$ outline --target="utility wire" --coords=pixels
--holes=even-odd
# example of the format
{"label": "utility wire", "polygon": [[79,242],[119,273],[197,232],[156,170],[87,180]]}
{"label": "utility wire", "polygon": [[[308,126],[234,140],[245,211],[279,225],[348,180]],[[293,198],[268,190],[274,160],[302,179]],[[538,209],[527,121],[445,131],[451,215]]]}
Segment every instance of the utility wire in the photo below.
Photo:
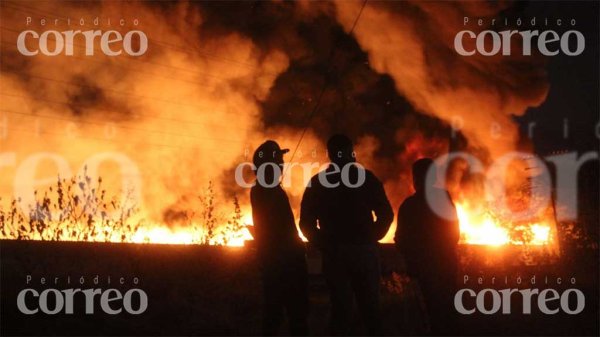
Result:
{"label": "utility wire", "polygon": [[[160,98],[134,94],[132,93],[106,88],[102,88],[102,91],[112,92],[113,93],[130,97],[138,98],[142,100],[152,100],[173,105],[196,108],[205,110],[208,107],[199,105],[186,103]],[[18,76],[52,82],[85,88],[96,88],[96,86],[55,79],[28,74],[21,74]],[[188,120],[165,119],[183,123],[203,124],[207,124],[207,123]],[[238,112],[219,111],[215,111],[211,109],[210,113],[227,114],[233,114],[239,116]],[[30,99],[26,97],[18,95],[0,92],[0,95],[4,95],[13,97],[17,97],[25,99]],[[143,114],[136,114],[141,116],[153,118],[163,119],[163,118],[155,115]],[[74,105],[66,102],[52,102],[53,103],[62,104],[71,106]],[[248,128],[237,128],[239,129],[252,130]]]}
{"label": "utility wire", "polygon": [[[313,118],[320,106],[321,101],[330,84],[331,76],[326,75],[325,79],[324,84],[317,98],[317,100],[313,108],[308,115],[305,122],[302,132],[298,141],[292,153],[291,157],[289,161],[292,162],[300,145]],[[355,19],[348,34],[352,34],[356,27],[366,5],[368,0],[364,0],[358,14]],[[337,49],[338,40],[334,44],[326,62],[330,65]],[[282,175],[282,179],[285,174],[290,165],[288,165]]]}
{"label": "utility wire", "polygon": [[[185,72],[191,75],[196,75],[202,77],[206,77],[218,79],[228,79],[222,76],[215,75],[206,71],[191,71],[188,69],[174,66],[146,60],[142,59],[138,57],[122,57],[118,60],[125,60],[147,64],[154,66],[158,66],[180,71]],[[75,43],[76,42],[68,42],[64,41],[65,45],[69,45],[75,47],[85,50],[87,49],[87,46]],[[21,31],[6,27],[0,25],[0,29],[11,32],[16,34],[21,32]],[[96,47],[91,48],[100,55],[104,55],[102,51]],[[69,56],[74,57],[82,59],[90,59],[90,57],[80,57],[76,55]],[[105,65],[114,65],[114,62],[100,62]],[[53,41],[57,41],[53,36],[47,40]],[[272,74],[266,75],[274,77],[278,75]],[[9,43],[9,41],[3,41],[3,43]],[[115,60],[113,57],[111,60]]]}
{"label": "utility wire", "polygon": [[[230,139],[219,138],[203,137],[199,137],[178,133],[173,133],[157,130],[150,130],[120,125],[116,125],[115,127],[126,130],[148,133],[160,134],[169,136],[182,137],[203,141],[217,141],[222,142],[243,143],[245,144],[246,142],[242,140]],[[16,114],[24,116],[28,116],[47,119],[77,123],[82,124],[105,126],[107,123],[106,121],[90,120],[91,119],[81,120],[77,120],[58,116],[44,115],[29,113],[13,111],[0,108],[1,112]]]}
{"label": "utility wire", "polygon": [[[150,146],[171,148],[178,149],[187,150],[194,149],[199,149],[198,145],[192,145],[186,146],[169,144],[159,143],[155,143],[143,141],[144,142],[131,142],[134,144],[142,144]],[[64,134],[53,132],[44,131],[27,129],[19,128],[11,128],[10,131],[30,134],[37,135],[41,135],[66,136]],[[124,141],[116,139],[102,138],[86,136],[81,136],[77,135],[72,138],[77,140],[81,139],[98,141],[112,143],[122,146]],[[225,152],[230,153],[237,153],[238,151],[229,150],[221,149],[202,149],[202,151],[208,151],[217,153],[221,153]],[[243,156],[243,152],[240,148],[240,156]]]}
{"label": "utility wire", "polygon": [[[70,108],[74,107],[87,108],[93,108],[95,111],[112,113],[114,111],[92,107],[85,106],[81,104],[73,104],[68,102],[56,101],[44,98],[38,97],[30,97],[3,92],[0,92],[0,95],[3,96],[22,99],[26,101],[31,100],[53,104],[58,105],[66,106]],[[140,116],[146,118],[151,118],[173,122],[185,124],[193,124],[207,126],[214,126],[219,124],[214,122],[214,124],[191,120],[183,120],[152,115],[137,113],[131,115],[134,116]],[[226,128],[233,129],[230,122],[226,124],[221,124],[220,127]],[[0,107],[2,106],[0,103]]]}

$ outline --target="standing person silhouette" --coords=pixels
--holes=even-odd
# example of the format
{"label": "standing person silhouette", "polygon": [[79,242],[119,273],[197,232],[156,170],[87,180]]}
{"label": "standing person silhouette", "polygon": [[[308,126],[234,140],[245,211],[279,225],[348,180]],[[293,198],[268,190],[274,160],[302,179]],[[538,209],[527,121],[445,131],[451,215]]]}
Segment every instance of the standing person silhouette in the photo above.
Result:
{"label": "standing person silhouette", "polygon": [[256,169],[257,180],[251,191],[251,202],[254,227],[254,234],[262,276],[264,309],[263,314],[263,335],[277,335],[282,322],[285,309],[289,317],[290,335],[308,335],[308,329],[307,319],[308,313],[308,276],[304,245],[299,236],[287,195],[280,185],[281,174],[283,166],[283,155],[290,150],[280,148],[276,142],[268,140],[257,148],[252,158]]}
{"label": "standing person silhouette", "polygon": [[378,241],[385,236],[393,219],[393,212],[385,193],[383,186],[373,173],[356,164],[351,140],[345,135],[334,135],[328,141],[327,148],[331,164],[312,178],[304,193],[301,205],[300,228],[307,239],[321,250],[323,257],[323,271],[329,287],[332,308],[330,325],[331,335],[348,335],[352,320],[353,300],[355,296],[360,313],[370,335],[382,335],[379,295],[380,274]]}
{"label": "standing person silhouette", "polygon": [[[451,201],[449,193],[445,190],[434,186],[437,170],[433,160],[425,157],[415,162],[412,167],[413,185],[416,192],[405,200],[399,208],[395,238],[396,245],[404,257],[409,275],[417,280],[424,297],[431,329],[432,335],[456,335],[456,314],[453,303],[458,265],[456,250],[460,235],[455,206]],[[433,179],[427,179],[428,172]]]}

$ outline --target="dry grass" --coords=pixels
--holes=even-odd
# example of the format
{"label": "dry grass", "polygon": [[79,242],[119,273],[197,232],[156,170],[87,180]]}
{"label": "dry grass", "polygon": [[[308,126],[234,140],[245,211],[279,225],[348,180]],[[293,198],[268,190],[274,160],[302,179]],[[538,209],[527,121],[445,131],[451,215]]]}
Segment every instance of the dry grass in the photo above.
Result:
{"label": "dry grass", "polygon": [[[20,198],[12,200],[5,206],[0,198],[0,239],[57,241],[120,242],[134,242],[134,237],[146,224],[138,207],[134,202],[131,191],[126,191],[125,197],[111,194],[104,188],[102,178],[91,178],[85,169],[83,175],[67,179],[57,177],[56,183],[42,191],[34,191],[34,204],[26,205]],[[203,244],[218,244],[227,245],[230,238],[243,230],[241,209],[237,197],[233,197],[233,210],[227,214],[218,213],[216,208],[221,208],[216,199],[213,184],[209,182],[207,188],[198,196],[200,203],[199,209],[187,209],[183,212],[185,221],[181,224],[194,233],[194,243]],[[143,242],[151,242],[148,237]]]}

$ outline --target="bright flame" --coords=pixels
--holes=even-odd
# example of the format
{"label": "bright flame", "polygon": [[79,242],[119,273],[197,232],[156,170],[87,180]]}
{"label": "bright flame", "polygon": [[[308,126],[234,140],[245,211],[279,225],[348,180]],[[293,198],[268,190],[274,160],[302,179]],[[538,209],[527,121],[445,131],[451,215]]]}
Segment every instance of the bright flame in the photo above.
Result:
{"label": "bright flame", "polygon": [[513,231],[518,231],[526,234],[527,239],[512,237],[510,228],[505,224],[500,223],[498,219],[493,218],[491,214],[474,210],[466,203],[457,203],[456,206],[460,227],[461,237],[461,243],[469,244],[499,246],[509,244],[521,245],[525,244],[536,245],[545,245],[551,243],[551,226],[547,223],[537,223],[515,226]]}
{"label": "bright flame", "polygon": [[[155,223],[142,225],[133,232],[128,232],[126,227],[113,228],[96,224],[93,234],[80,235],[79,229],[85,228],[86,224],[71,225],[67,223],[50,226],[56,230],[54,240],[65,241],[116,242],[161,244],[198,244],[221,245],[241,247],[245,245],[245,241],[253,240],[252,231],[253,224],[251,212],[243,212],[239,220],[242,225],[238,227],[218,226],[211,232],[198,223],[192,223],[186,226],[171,226]],[[488,211],[477,209],[467,202],[456,202],[456,207],[460,228],[460,244],[497,246],[510,245],[547,245],[552,243],[552,230],[551,221],[539,221],[532,223],[520,224],[513,224],[508,221],[503,221]],[[0,239],[16,239],[14,231],[10,235],[0,230]],[[34,240],[43,240],[42,236],[38,233],[28,238]],[[299,232],[301,239],[306,242],[306,238]],[[385,238],[382,242],[393,242]]]}
{"label": "bright flame", "polygon": [[457,205],[457,213],[459,220],[461,236],[462,241],[469,244],[494,245],[500,245],[507,244],[510,240],[507,230],[497,225],[489,216],[475,217],[473,213],[469,213],[462,205]]}
{"label": "bright flame", "polygon": [[190,244],[194,243],[194,236],[192,232],[185,230],[173,231],[166,227],[153,227],[155,228],[145,229],[139,230],[133,235],[132,240],[133,243],[146,243],[144,242],[167,244]]}
{"label": "bright flame", "polygon": [[[164,226],[157,225],[147,228],[138,229],[132,237],[131,242],[134,243],[173,244],[198,244],[205,243],[202,239],[202,233],[192,228],[187,228],[183,227],[174,229]],[[208,244],[213,245],[223,244],[227,246],[238,247],[243,247],[246,240],[254,240],[248,229],[245,227],[238,231],[221,231],[213,237],[208,240]],[[242,217],[242,222],[247,226],[251,226],[252,222],[251,216],[246,215]]]}
{"label": "bright flame", "polygon": [[[229,229],[225,226],[218,227],[215,232],[210,236],[206,236],[206,230],[201,226],[197,224],[191,224],[185,227],[173,227],[162,224],[154,224],[144,225],[136,229],[133,233],[129,232],[125,229],[116,229],[106,226],[96,225],[95,235],[80,236],[77,227],[85,227],[84,223],[73,226],[65,223],[57,224],[52,228],[64,228],[68,227],[69,230],[64,230],[58,232],[56,239],[59,241],[74,241],[128,243],[171,244],[198,244],[221,245],[236,247],[244,247],[245,241],[254,240],[248,228],[252,226],[252,217],[247,215],[241,217],[242,228],[235,230]],[[0,230],[0,239],[18,239],[13,235],[8,235],[4,232]],[[43,238],[38,232],[27,239],[34,240],[48,240],[48,238]]]}
{"label": "bright flame", "polygon": [[550,226],[546,225],[535,224],[531,225],[530,229],[533,234],[532,243],[537,245],[541,244],[545,244],[549,242],[550,238]]}

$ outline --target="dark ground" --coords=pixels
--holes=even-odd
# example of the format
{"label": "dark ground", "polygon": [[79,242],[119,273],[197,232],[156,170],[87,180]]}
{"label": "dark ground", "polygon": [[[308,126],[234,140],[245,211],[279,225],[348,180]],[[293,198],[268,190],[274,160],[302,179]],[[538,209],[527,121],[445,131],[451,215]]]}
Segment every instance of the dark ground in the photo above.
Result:
{"label": "dark ground", "polygon": [[[260,286],[252,247],[239,248],[199,246],[17,241],[0,241],[1,293],[0,335],[260,335]],[[525,266],[512,252],[489,250],[484,255],[481,248],[462,249],[463,267],[459,282],[465,273],[474,281],[468,284],[472,288],[514,288],[517,276],[556,279],[557,275],[564,278],[577,277],[576,288],[582,290],[586,297],[585,311],[578,315],[542,315],[534,308],[532,315],[522,315],[518,304],[514,304],[510,315],[487,315],[477,314],[460,317],[461,332],[467,335],[598,335],[598,266],[597,251],[586,250],[564,254],[557,260],[545,260],[543,265]],[[72,288],[119,288],[124,292],[131,288],[138,287],[148,293],[148,311],[136,316],[125,313],[110,315],[102,313],[98,303],[94,315],[84,315],[83,303],[75,304],[75,314],[44,315],[40,313],[28,316],[19,312],[16,304],[18,291],[30,287],[41,290],[51,287],[59,289]],[[383,308],[386,333],[392,335],[412,335],[424,332],[426,319],[419,307],[418,293],[413,283],[403,276],[401,262],[391,245],[383,245]],[[312,250],[310,254],[311,284],[311,333],[327,334],[328,296],[322,277],[318,273],[320,268],[318,254]],[[477,276],[502,278],[508,275],[509,285],[475,285]],[[59,277],[58,285],[40,285],[40,277],[46,277],[48,282],[54,282],[54,277]],[[561,292],[567,287],[538,284],[538,288],[552,287]],[[358,317],[354,331],[358,334],[363,333]],[[33,277],[30,286],[25,285],[27,274]],[[132,277],[139,277],[139,286],[132,285]],[[93,277],[99,275],[99,285],[93,285]],[[78,285],[80,276],[85,276],[84,285]],[[118,285],[120,276],[125,278],[124,286]],[[67,275],[71,275],[71,285],[65,284]],[[107,276],[111,276],[111,284],[107,285]],[[531,287],[523,283],[522,288]]]}

